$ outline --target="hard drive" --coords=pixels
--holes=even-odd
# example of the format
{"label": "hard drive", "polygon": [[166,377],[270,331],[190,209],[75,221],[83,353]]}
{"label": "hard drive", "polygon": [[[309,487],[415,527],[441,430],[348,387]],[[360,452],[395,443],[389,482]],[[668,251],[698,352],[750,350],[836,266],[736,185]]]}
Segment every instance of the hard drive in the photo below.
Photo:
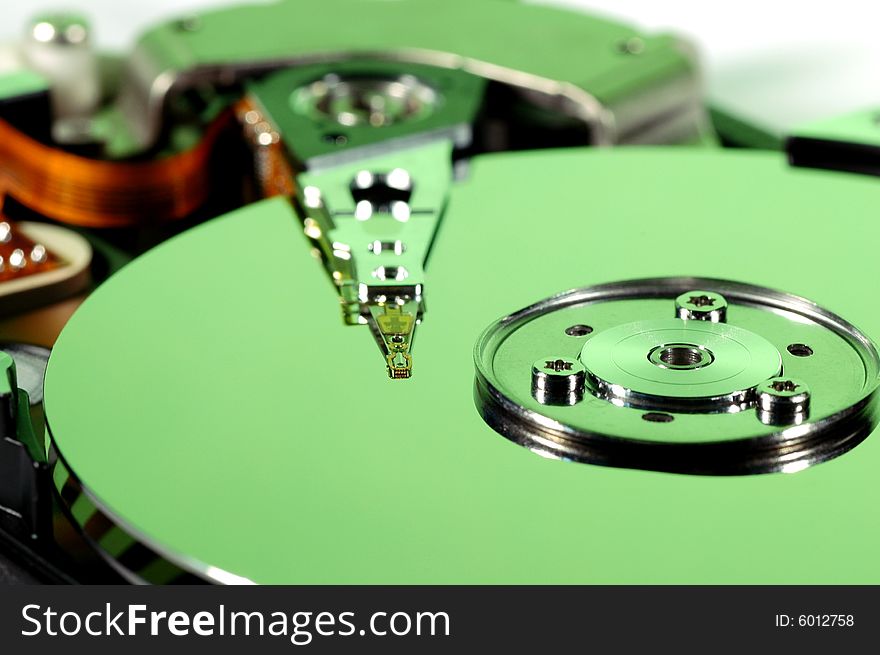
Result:
{"label": "hard drive", "polygon": [[[780,151],[718,148],[705,114],[693,51],[673,37],[654,37],[582,14],[500,1],[430,3],[335,0],[231,8],[160,26],[146,34],[122,70],[116,102],[91,117],[90,152],[51,142],[70,118],[52,114],[54,135],[42,144],[92,163],[137,166],[206,149],[192,174],[206,187],[157,197],[171,172],[124,178],[132,187],[112,201],[16,199],[12,209],[35,220],[74,223],[97,254],[120,252],[132,262],[94,274],[86,301],[59,314],[60,335],[29,340],[50,349],[44,385],[18,392],[13,351],[6,359],[5,429],[7,478],[5,504],[19,516],[8,532],[34,536],[36,556],[60,559],[75,578],[84,559],[58,537],[71,526],[92,554],[128,582],[283,583],[287,584],[862,583],[880,580],[874,470],[880,459],[877,442],[880,314],[871,304],[875,257],[874,210],[880,204],[869,113],[801,131]],[[31,332],[18,318],[4,322],[0,338],[23,343]],[[330,14],[345,14],[344,29],[317,32],[313,27]],[[28,407],[40,392],[45,419]]]}

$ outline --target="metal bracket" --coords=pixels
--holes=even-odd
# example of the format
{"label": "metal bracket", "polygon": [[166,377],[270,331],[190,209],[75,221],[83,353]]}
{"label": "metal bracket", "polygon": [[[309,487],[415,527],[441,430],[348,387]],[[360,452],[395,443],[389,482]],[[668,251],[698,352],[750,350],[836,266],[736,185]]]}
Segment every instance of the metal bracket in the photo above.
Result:
{"label": "metal bracket", "polygon": [[[325,62],[341,62],[367,58],[460,70],[516,88],[540,105],[588,125],[596,146],[622,142],[653,143],[696,139],[706,126],[695,54],[680,38],[636,34],[630,27],[581,13],[500,1],[448,0],[442,3],[303,0],[233,7],[162,24],[145,33],[125,63],[118,107],[138,149],[154,147],[162,132],[165,111],[172,96],[203,85],[226,86],[279,69]],[[548,50],[542,35],[556,31],[563,35],[567,56],[555,59],[522,54]],[[341,18],[356,29],[337,30],[327,27]]]}
{"label": "metal bracket", "polygon": [[304,218],[304,231],[321,253],[327,269],[339,292],[345,323],[369,325],[383,356],[391,379],[405,379],[411,376],[414,332],[424,313],[424,267],[440,221],[452,180],[452,141],[441,140],[319,172],[301,174],[299,181],[302,189],[299,202]]}
{"label": "metal bracket", "polygon": [[11,356],[4,352],[0,352],[0,365],[4,369],[0,379],[0,528],[23,541],[32,542],[50,540],[52,531],[51,477],[46,456],[41,452],[33,431],[30,419],[30,406],[27,393],[18,388],[14,362]]}

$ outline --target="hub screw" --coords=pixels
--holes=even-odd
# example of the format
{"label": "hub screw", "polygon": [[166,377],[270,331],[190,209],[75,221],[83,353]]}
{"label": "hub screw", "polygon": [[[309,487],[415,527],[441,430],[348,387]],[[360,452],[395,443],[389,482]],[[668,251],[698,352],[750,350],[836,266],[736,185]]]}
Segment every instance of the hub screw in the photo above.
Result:
{"label": "hub screw", "polygon": [[726,322],[726,312],[728,304],[723,296],[715,292],[700,290],[694,290],[679,295],[675,300],[675,313],[676,317],[687,320],[702,320],[717,323]]}
{"label": "hub screw", "polygon": [[765,381],[757,387],[757,412],[761,422],[770,425],[779,425],[798,424],[807,418],[809,413],[810,391],[806,383],[800,379],[785,377],[776,377]]}
{"label": "hub screw", "polygon": [[532,367],[532,395],[539,403],[546,405],[574,405],[583,399],[585,388],[586,369],[578,360],[566,357],[551,356],[537,360]]}

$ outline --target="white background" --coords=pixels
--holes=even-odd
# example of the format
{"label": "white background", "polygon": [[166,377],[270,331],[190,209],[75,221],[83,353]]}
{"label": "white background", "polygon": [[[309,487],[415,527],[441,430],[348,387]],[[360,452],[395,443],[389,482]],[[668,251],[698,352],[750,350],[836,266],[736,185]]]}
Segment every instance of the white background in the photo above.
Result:
{"label": "white background", "polygon": [[[766,126],[782,129],[803,121],[869,106],[880,106],[880,4],[874,0],[838,0],[834,2],[781,2],[750,0],[718,2],[691,0],[538,0],[548,4],[567,5],[624,19],[649,30],[671,30],[692,38],[702,52],[709,96],[719,105]],[[20,37],[29,17],[43,9],[73,8],[91,17],[94,39],[101,48],[124,50],[144,27],[171,16],[183,14],[192,9],[239,3],[222,0],[151,0],[147,2],[124,2],[120,0],[79,0],[66,4],[57,0],[4,1],[0,17],[0,40],[7,41]]]}

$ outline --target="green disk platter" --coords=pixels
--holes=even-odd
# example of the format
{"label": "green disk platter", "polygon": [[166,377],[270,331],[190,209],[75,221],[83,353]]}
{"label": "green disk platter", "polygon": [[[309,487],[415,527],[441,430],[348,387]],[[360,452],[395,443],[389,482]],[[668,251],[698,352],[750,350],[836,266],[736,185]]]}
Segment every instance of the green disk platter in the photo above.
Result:
{"label": "green disk platter", "polygon": [[[218,582],[319,583],[868,583],[880,581],[876,475],[880,441],[870,435],[847,453],[796,472],[724,476],[660,472],[543,458],[496,433],[481,417],[474,399],[474,348],[484,331],[501,318],[565,290],[635,279],[698,277],[700,290],[713,278],[803,296],[869,335],[880,335],[880,311],[871,304],[880,186],[869,177],[792,168],[776,153],[624,148],[497,154],[475,157],[466,174],[454,182],[428,262],[430,312],[419,330],[413,378],[391,381],[378,370],[370,333],[340,321],[337,300],[290,204],[281,198],[257,203],[184,233],[134,261],[97,290],[67,324],[51,356],[44,388],[51,447],[57,452],[56,481],[73,517],[106,555],[138,580],[168,581],[183,572]],[[664,305],[652,319],[673,320],[677,288],[653,301]],[[790,356],[782,342],[772,344],[784,368]],[[728,319],[734,325],[741,298],[733,294]],[[757,378],[776,372],[765,356]],[[644,422],[642,429],[668,430],[672,424]],[[634,319],[623,311],[608,324],[626,324]],[[762,333],[753,346],[766,355],[767,335]],[[526,389],[534,355],[522,368]],[[602,329],[582,338],[573,355]]]}

